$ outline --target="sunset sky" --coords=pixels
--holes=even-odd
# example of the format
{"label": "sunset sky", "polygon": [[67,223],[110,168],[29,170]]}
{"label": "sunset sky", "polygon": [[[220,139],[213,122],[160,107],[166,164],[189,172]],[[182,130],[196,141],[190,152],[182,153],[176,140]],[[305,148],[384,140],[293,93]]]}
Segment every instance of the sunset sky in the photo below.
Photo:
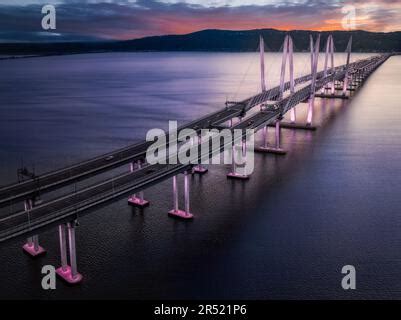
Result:
{"label": "sunset sky", "polygon": [[[302,0],[292,1],[262,0],[0,0],[0,42],[19,41],[80,40],[114,39],[121,40],[154,35],[175,34],[183,34],[205,29],[219,29],[240,30],[270,28],[286,30],[296,29],[325,30],[344,30],[342,23],[344,15],[341,9],[352,4],[356,10],[355,20],[357,29],[387,32],[401,30],[401,1],[397,0],[364,1],[360,0],[352,1],[331,0],[321,1]],[[51,32],[41,30],[42,6],[46,4],[55,4],[57,15],[57,29]]]}

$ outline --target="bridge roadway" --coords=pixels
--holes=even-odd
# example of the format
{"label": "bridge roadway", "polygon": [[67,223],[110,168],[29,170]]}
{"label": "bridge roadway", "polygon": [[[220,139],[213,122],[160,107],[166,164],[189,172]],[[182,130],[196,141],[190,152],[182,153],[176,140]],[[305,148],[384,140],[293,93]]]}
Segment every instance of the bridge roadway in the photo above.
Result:
{"label": "bridge roadway", "polygon": [[[164,180],[191,169],[193,165],[189,164],[166,164],[164,165],[159,164],[155,165],[147,165],[137,171],[125,173],[118,176],[93,185],[71,194],[55,199],[34,207],[28,211],[20,211],[0,218],[0,243],[23,235],[25,237],[38,233],[41,229],[50,227],[62,223],[86,214],[102,205],[128,196],[159,183]],[[220,144],[216,149],[210,148],[209,157],[224,150],[224,147],[231,147],[231,143],[226,146],[222,140]],[[278,114],[276,111],[269,112],[271,119],[277,118]],[[197,146],[199,155],[203,144],[210,144],[209,140]],[[229,129],[234,130],[242,126],[241,122]],[[243,136],[247,133],[244,129]]]}
{"label": "bridge roadway", "polygon": [[[32,179],[0,188],[0,208],[11,206],[19,201],[22,201],[39,196],[44,193],[57,189],[101,173],[144,158],[148,147],[153,143],[149,142],[142,142],[94,158],[65,168],[47,173]],[[245,116],[246,112],[255,106],[273,100],[277,100],[280,95],[280,87],[275,87],[255,96],[213,113],[178,128],[180,130],[187,128],[198,130],[216,127],[225,122],[236,117]],[[295,86],[310,81],[312,76],[307,75],[295,79]],[[335,68],[334,73],[344,70],[344,65]],[[284,88],[285,92],[290,89],[290,82],[286,82]],[[323,77],[324,73],[322,70],[317,76],[319,78]]]}
{"label": "bridge roadway", "polygon": [[[147,166],[137,171],[123,174],[111,180],[104,181],[88,187],[75,193],[64,196],[35,207],[29,211],[16,212],[0,219],[0,243],[21,236],[25,237],[35,234],[40,230],[65,222],[83,215],[98,207],[152,186],[168,178],[190,169],[192,165],[184,165],[180,164],[174,165],[167,164]],[[231,130],[243,129],[243,136],[246,129],[257,129],[276,121],[284,114],[298,103],[307,99],[310,95],[312,83],[282,100],[269,106],[247,119],[233,126]],[[363,79],[368,76],[390,56],[384,55],[377,57],[356,62],[352,67],[352,73],[358,73],[361,69],[364,72],[360,75]],[[342,80],[346,74],[346,69],[317,81],[316,90],[320,89],[334,80]],[[227,147],[222,140],[217,150],[210,149],[209,157]]]}

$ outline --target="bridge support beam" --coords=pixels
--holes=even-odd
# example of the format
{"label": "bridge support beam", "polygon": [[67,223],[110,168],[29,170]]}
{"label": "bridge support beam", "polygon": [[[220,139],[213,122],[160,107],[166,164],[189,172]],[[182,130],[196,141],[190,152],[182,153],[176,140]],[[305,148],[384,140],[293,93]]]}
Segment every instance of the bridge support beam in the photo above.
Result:
{"label": "bridge support beam", "polygon": [[314,109],[315,95],[312,95],[309,100],[308,109],[307,120],[307,124],[308,126],[312,126],[314,111]]}
{"label": "bridge support beam", "polygon": [[[60,251],[61,255],[61,267],[56,270],[57,275],[61,277],[65,281],[70,284],[77,284],[81,282],[83,278],[81,274],[77,270],[76,245],[75,240],[75,228],[77,224],[75,220],[74,222],[67,223],[67,225],[64,224],[59,226]],[[68,265],[67,258],[66,228],[68,231],[69,255],[70,265]]]}
{"label": "bridge support beam", "polygon": [[343,95],[346,96],[347,92],[348,85],[349,81],[349,66],[351,57],[352,45],[352,34],[351,36],[348,43],[346,51],[347,51],[347,55],[346,70],[346,74],[344,78],[343,85]]}
{"label": "bridge support beam", "polygon": [[[138,195],[135,194],[131,196],[128,200],[128,203],[133,206],[137,207],[142,208],[146,207],[150,205],[150,202],[144,199],[144,192],[142,191],[140,191]],[[136,164],[136,170],[140,170],[142,168],[142,164],[141,160],[138,160]],[[135,171],[135,165],[133,162],[130,166],[131,173]]]}
{"label": "bridge support beam", "polygon": [[344,78],[342,91],[343,97],[347,97],[348,99],[347,94],[347,92],[349,88],[349,82],[353,83],[352,82],[352,79],[351,82],[348,76],[347,76]]}
{"label": "bridge support beam", "polygon": [[64,225],[60,225],[59,228],[59,238],[60,246],[61,264],[61,268],[63,272],[63,273],[67,272],[68,263],[67,258],[67,251],[66,232],[66,226]]}
{"label": "bridge support beam", "polygon": [[247,145],[246,140],[243,140],[242,143],[241,147],[237,148],[234,141],[233,143],[231,152],[232,158],[232,165],[231,172],[226,176],[230,179],[233,179],[246,180],[250,178],[246,171],[246,163],[243,164],[242,168],[242,172],[238,172],[238,167],[237,165],[235,153],[237,152],[237,157],[238,159],[241,154],[242,159],[246,159],[247,153]]}
{"label": "bridge support beam", "polygon": [[296,109],[295,107],[291,109],[290,114],[290,124],[295,125],[296,123]]}
{"label": "bridge support beam", "polygon": [[268,143],[268,127],[266,124],[263,129],[262,136],[263,137],[262,144],[260,147],[266,149],[267,149],[269,144]]}
{"label": "bridge support beam", "polygon": [[[23,247],[24,252],[34,258],[45,254],[46,250],[42,247],[39,244],[39,238],[38,234],[28,238],[26,243]],[[28,220],[29,218],[30,211],[33,207],[34,205],[34,200],[30,199],[31,200],[26,200],[24,204],[25,210],[26,211],[28,215]]]}
{"label": "bridge support beam", "polygon": [[27,242],[23,247],[24,252],[35,258],[36,257],[43,255],[46,253],[46,250],[42,247],[39,245],[39,238],[38,234],[27,239]]}
{"label": "bridge support beam", "polygon": [[[298,123],[285,122],[281,122],[280,126],[284,129],[303,130],[312,131],[316,131],[318,128],[312,124]],[[271,127],[275,127],[275,124],[271,124],[273,125],[268,125]]]}
{"label": "bridge support beam", "polygon": [[194,170],[194,173],[202,175],[208,172],[208,168],[207,168],[201,164],[200,164],[196,166],[195,165],[193,172]]}
{"label": "bridge support beam", "polygon": [[[208,172],[208,169],[200,163],[201,164],[196,165],[193,169],[193,171],[194,173],[202,175]],[[200,150],[202,142],[202,137],[200,133],[198,136],[198,142],[199,150]]]}
{"label": "bridge support beam", "polygon": [[[280,155],[284,155],[288,152],[282,148],[281,145],[281,120],[277,120],[275,124],[275,147],[269,147],[267,141],[267,134],[265,135],[264,133],[264,142],[262,146],[255,148],[256,153],[257,152],[264,153],[270,153]],[[267,133],[267,128],[266,131]]]}
{"label": "bridge support beam", "polygon": [[347,100],[350,98],[346,95],[342,94],[323,94],[319,93],[321,94],[317,94],[314,96],[318,98],[335,99],[340,99]]}
{"label": "bridge support beam", "polygon": [[169,212],[169,216],[176,218],[184,219],[186,220],[193,219],[193,215],[190,211],[190,194],[189,177],[189,173],[186,171],[184,174],[184,210],[180,210],[179,208],[178,193],[178,187],[177,176],[173,176],[173,195],[174,209]]}
{"label": "bridge support beam", "polygon": [[[319,56],[320,46],[320,35],[318,35],[315,45],[314,50],[312,68],[312,76],[311,91],[308,108],[307,121],[307,125],[312,126],[315,97],[316,86],[317,78],[317,72]],[[334,79],[333,81],[333,89],[334,87]],[[330,37],[330,42],[332,39],[332,37]],[[334,67],[334,62],[333,65]]]}

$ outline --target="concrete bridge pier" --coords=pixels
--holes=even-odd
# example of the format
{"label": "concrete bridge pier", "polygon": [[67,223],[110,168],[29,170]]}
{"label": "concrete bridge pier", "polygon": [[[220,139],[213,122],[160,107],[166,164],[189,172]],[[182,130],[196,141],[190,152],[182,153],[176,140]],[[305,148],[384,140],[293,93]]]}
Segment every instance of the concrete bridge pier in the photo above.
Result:
{"label": "concrete bridge pier", "polygon": [[269,145],[268,140],[268,127],[269,126],[265,125],[262,132],[262,145],[258,148],[255,149],[264,149],[264,150],[268,148]]}
{"label": "concrete bridge pier", "polygon": [[184,176],[184,210],[180,210],[179,208],[178,189],[178,185],[177,176],[173,176],[173,209],[169,212],[169,216],[173,217],[187,220],[192,219],[194,217],[192,213],[190,213],[190,192],[189,179],[189,175],[188,171],[185,171]]}
{"label": "concrete bridge pier", "polygon": [[350,83],[352,83],[352,76],[346,76],[343,81],[341,90],[342,92],[343,97],[346,98],[344,97],[348,98],[347,93],[348,91],[352,91],[350,89]]}
{"label": "concrete bridge pier", "polygon": [[295,107],[291,109],[290,112],[290,124],[295,125],[296,123],[296,109]]}
{"label": "concrete bridge pier", "polygon": [[[39,238],[38,234],[28,238],[26,243],[23,247],[24,252],[34,258],[45,254],[46,250],[42,247],[39,244]],[[25,201],[24,206],[28,216],[28,220],[30,219],[29,214],[30,216],[30,210],[33,208],[34,204],[34,199],[30,199]]]}
{"label": "concrete bridge pier", "polygon": [[[263,134],[264,140],[262,146],[255,148],[256,153],[257,152],[264,153],[270,153],[280,155],[284,155],[288,152],[282,148],[281,145],[281,119],[278,119],[275,124],[275,147],[270,147],[268,146],[267,137],[267,127],[265,131],[265,127],[264,129]],[[286,127],[290,125],[285,123]]]}
{"label": "concrete bridge pier", "polygon": [[[306,123],[301,123],[297,122],[295,117],[294,116],[295,121],[293,121],[293,112],[295,112],[294,108],[290,110],[291,116],[291,122],[283,122],[283,120],[280,124],[280,127],[286,129],[291,129],[308,130],[313,131],[317,130],[317,127],[312,124]],[[313,113],[313,109],[311,110],[310,102],[309,98],[307,101],[309,105],[308,108],[308,115],[309,115],[311,111]],[[271,127],[276,127],[276,124],[272,124],[268,126]],[[262,150],[256,150],[262,152],[264,151]],[[312,107],[313,108],[313,104]],[[313,118],[313,114],[312,115]]]}
{"label": "concrete bridge pier", "polygon": [[[133,206],[137,207],[142,208],[146,207],[150,205],[150,202],[144,199],[144,192],[142,191],[140,191],[138,195],[136,194],[132,195],[128,200],[128,203]],[[142,162],[143,161],[139,160],[135,163],[131,163],[130,168],[131,172],[135,172],[136,170],[140,170],[142,167]]]}
{"label": "concrete bridge pier", "polygon": [[[342,92],[342,94],[328,94],[330,95],[324,94],[316,94],[315,98],[316,97],[318,98],[335,99],[341,99],[346,100],[350,98],[345,94],[345,96]],[[342,90],[344,89],[339,89]]]}
{"label": "concrete bridge pier", "polygon": [[[61,257],[61,267],[56,270],[57,275],[61,277],[65,281],[70,284],[77,284],[81,282],[83,278],[81,274],[77,270],[76,245],[75,240],[75,229],[77,225],[77,221],[74,221],[69,223],[60,225],[59,228],[60,253]],[[70,263],[68,266],[67,254],[68,248],[67,250],[66,232],[66,228],[68,232],[69,261]]]}
{"label": "concrete bridge pier", "polygon": [[[193,170],[194,173],[202,175],[208,172],[208,169],[200,163],[194,167]],[[202,139],[202,135],[200,133],[198,136],[198,142],[199,150],[201,150]],[[202,163],[202,160],[201,161]]]}
{"label": "concrete bridge pier", "polygon": [[312,95],[309,100],[308,108],[307,119],[307,124],[308,126],[312,126],[314,113],[314,107],[315,97],[316,96]]}
{"label": "concrete bridge pier", "polygon": [[246,171],[246,162],[240,166],[238,164],[237,166],[236,155],[236,151],[237,153],[237,158],[241,158],[239,157],[240,155],[242,159],[246,159],[247,153],[247,144],[245,138],[242,142],[241,146],[237,147],[234,141],[233,142],[231,153],[232,159],[232,165],[231,172],[226,176],[230,179],[233,179],[246,180],[250,178]]}

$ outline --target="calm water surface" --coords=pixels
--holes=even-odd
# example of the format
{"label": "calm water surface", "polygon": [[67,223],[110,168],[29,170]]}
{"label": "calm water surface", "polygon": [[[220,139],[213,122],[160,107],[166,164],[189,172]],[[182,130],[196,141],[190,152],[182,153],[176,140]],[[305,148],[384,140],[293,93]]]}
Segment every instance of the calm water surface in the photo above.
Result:
{"label": "calm water surface", "polygon": [[[48,252],[46,256],[34,261],[22,253],[20,240],[0,245],[0,298],[47,298],[200,299],[213,298],[254,299],[401,298],[401,200],[399,196],[401,152],[401,57],[392,57],[372,75],[349,103],[338,100],[316,100],[315,121],[320,128],[315,132],[283,130],[283,144],[289,151],[288,156],[256,155],[256,172],[248,182],[226,180],[227,167],[215,166],[204,177],[194,176],[191,181],[191,203],[196,219],[190,223],[168,219],[167,214],[172,205],[171,180],[145,191],[153,206],[142,212],[129,208],[124,199],[81,218],[77,234],[78,268],[85,278],[81,286],[71,288],[58,281],[56,291],[48,292],[41,290],[41,267],[46,264],[59,265],[58,235],[56,228],[40,235],[41,242]],[[143,53],[83,55],[0,61],[0,185],[8,184],[16,180],[16,170],[22,163],[40,172],[51,170],[142,140],[149,128],[166,128],[170,119],[184,123],[223,107],[225,101],[245,98],[259,91],[258,55],[247,53]],[[357,268],[357,291],[347,293],[341,289],[341,268],[349,263]],[[280,55],[268,54],[267,61],[269,87],[278,83]],[[308,73],[308,54],[296,54],[296,76]],[[300,121],[305,119],[305,104],[297,108]],[[344,55],[336,55],[337,64],[345,62]],[[367,56],[355,54],[354,59]]]}

